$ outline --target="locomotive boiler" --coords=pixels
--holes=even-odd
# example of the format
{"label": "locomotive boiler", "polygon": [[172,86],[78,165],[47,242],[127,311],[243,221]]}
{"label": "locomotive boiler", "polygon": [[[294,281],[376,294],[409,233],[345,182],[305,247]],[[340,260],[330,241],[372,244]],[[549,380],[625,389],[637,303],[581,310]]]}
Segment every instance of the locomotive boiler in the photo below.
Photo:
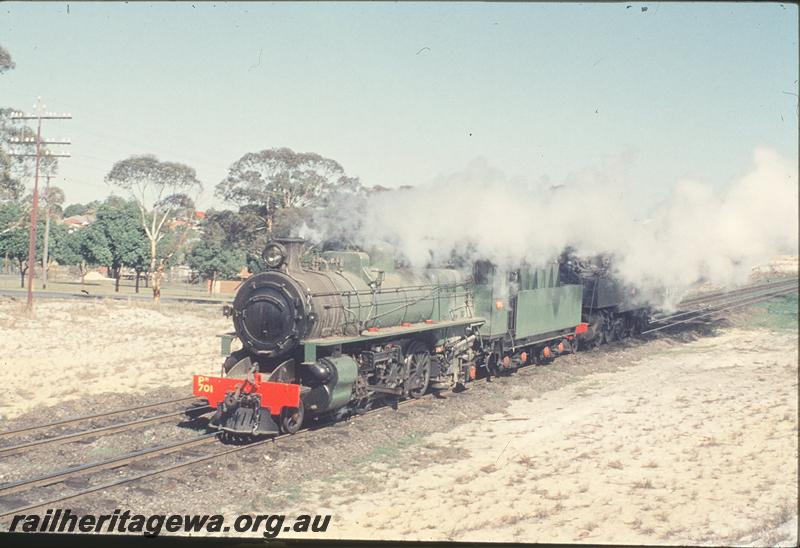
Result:
{"label": "locomotive boiler", "polygon": [[239,288],[231,306],[224,310],[232,319],[234,331],[227,339],[239,339],[241,347],[226,358],[221,377],[195,375],[194,394],[207,399],[216,412],[210,424],[230,434],[295,433],[306,417],[357,412],[381,397],[419,397],[431,386],[444,390],[474,375],[473,348],[482,319],[474,316],[469,278],[454,269],[396,269],[390,248],[377,246],[369,254],[357,251],[325,251],[301,263],[303,239],[285,238],[267,243],[262,256],[267,269],[248,278]]}

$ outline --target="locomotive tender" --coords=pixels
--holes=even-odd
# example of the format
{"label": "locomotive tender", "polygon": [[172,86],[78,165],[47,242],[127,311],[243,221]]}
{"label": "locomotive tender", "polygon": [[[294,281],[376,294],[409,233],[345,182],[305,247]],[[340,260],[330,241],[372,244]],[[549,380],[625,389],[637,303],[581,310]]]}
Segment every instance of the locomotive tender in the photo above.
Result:
{"label": "locomotive tender", "polygon": [[[225,306],[225,314],[232,317],[235,332],[223,335],[223,353],[226,357],[220,376],[194,376],[194,395],[206,399],[216,411],[209,424],[229,434],[245,436],[296,432],[309,417],[343,417],[369,408],[379,400],[421,397],[425,392],[462,388],[479,373],[490,376],[510,372],[521,365],[546,362],[560,354],[577,351],[579,337],[585,336],[590,326],[582,321],[584,285],[564,282],[557,260],[540,269],[525,267],[501,275],[489,262],[477,261],[471,276],[451,268],[396,269],[392,249],[378,245],[368,253],[356,251],[326,251],[301,264],[303,239],[285,238],[269,242],[262,255],[268,270],[253,275],[241,284],[231,306]],[[230,341],[238,339],[242,349],[231,352]]]}

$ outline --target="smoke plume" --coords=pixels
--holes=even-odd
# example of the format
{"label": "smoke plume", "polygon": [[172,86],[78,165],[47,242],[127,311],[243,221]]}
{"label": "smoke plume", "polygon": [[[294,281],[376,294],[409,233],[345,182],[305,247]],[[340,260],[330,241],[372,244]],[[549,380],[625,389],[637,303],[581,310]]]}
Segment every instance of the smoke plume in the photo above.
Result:
{"label": "smoke plume", "polygon": [[645,210],[640,200],[630,197],[635,184],[626,175],[624,156],[598,170],[587,170],[555,186],[545,178],[509,177],[478,159],[461,171],[413,188],[374,193],[357,199],[348,197],[319,212],[303,235],[315,240],[332,239],[346,241],[365,249],[378,242],[388,242],[397,247],[399,258],[414,266],[438,264],[458,258],[467,263],[477,259],[488,259],[504,270],[525,262],[538,267],[558,256],[569,245],[580,256],[611,255],[616,274],[645,293],[658,294],[661,288],[670,288],[674,297],[701,280],[722,285],[745,282],[753,267],[779,254],[798,253],[798,194],[797,167],[769,149],[756,149],[751,167],[745,175],[718,188],[701,181],[685,180],[675,183],[665,200]]}

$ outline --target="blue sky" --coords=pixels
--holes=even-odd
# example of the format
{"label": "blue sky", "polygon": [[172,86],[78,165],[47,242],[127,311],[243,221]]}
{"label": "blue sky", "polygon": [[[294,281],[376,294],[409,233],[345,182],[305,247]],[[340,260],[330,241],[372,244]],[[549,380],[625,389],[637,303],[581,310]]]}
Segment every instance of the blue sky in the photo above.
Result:
{"label": "blue sky", "polygon": [[58,184],[66,190],[68,203],[106,196],[109,188],[101,181],[115,160],[146,152],[194,166],[206,187],[200,206],[222,205],[213,195],[213,186],[225,176],[228,166],[246,152],[282,146],[332,157],[368,185],[416,185],[461,169],[479,156],[505,172],[556,181],[621,156],[630,159],[630,174],[643,194],[657,196],[677,180],[689,176],[721,185],[750,167],[755,146],[768,146],[797,163],[798,131],[798,14],[796,5],[727,3],[712,4],[338,3],[317,4],[215,3],[5,3],[0,4],[0,42],[11,54],[18,67],[0,76],[0,105],[29,110],[39,94],[50,110],[70,112],[74,120],[46,124],[46,136],[71,138],[71,158],[62,160]]}

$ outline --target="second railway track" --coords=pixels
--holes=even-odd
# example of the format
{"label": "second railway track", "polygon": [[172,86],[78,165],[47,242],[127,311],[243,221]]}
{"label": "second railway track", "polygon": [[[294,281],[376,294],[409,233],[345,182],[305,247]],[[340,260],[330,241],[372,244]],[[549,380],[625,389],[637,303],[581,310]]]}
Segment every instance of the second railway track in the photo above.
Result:
{"label": "second railway track", "polygon": [[[148,425],[167,421],[182,416],[200,415],[210,410],[209,405],[199,405],[181,409],[133,420],[105,425],[83,430],[50,436],[22,443],[0,446],[0,457],[16,454],[44,445],[64,443],[101,435],[106,435],[135,429]],[[100,413],[78,417],[1,432],[0,437],[10,437],[16,435],[23,435],[38,431],[59,428],[72,424],[97,420],[124,414],[130,415],[145,410],[169,405],[180,404],[198,400],[193,396],[168,400]]]}
{"label": "second railway track", "polygon": [[[123,467],[139,461],[150,459],[190,449],[216,441],[220,432],[209,432],[190,439],[136,451],[106,460],[85,464],[0,486],[0,499],[21,492],[28,492],[38,487],[44,487],[62,482],[68,479],[88,475],[94,472]],[[223,445],[224,449],[205,455],[190,458],[180,462],[147,470],[141,473],[92,486],[80,491],[55,498],[28,504],[8,510],[0,511],[0,519],[45,506],[61,503],[93,493],[146,478],[167,473],[237,452],[273,443],[283,442],[288,438],[294,439],[327,426],[327,424],[309,426],[292,435],[284,434],[273,437],[261,439],[239,445]],[[435,397],[431,392],[420,398],[397,401],[397,406],[407,406],[429,401]],[[350,420],[394,409],[392,405],[384,405],[353,416]],[[483,384],[487,379],[480,379],[471,384]]]}

